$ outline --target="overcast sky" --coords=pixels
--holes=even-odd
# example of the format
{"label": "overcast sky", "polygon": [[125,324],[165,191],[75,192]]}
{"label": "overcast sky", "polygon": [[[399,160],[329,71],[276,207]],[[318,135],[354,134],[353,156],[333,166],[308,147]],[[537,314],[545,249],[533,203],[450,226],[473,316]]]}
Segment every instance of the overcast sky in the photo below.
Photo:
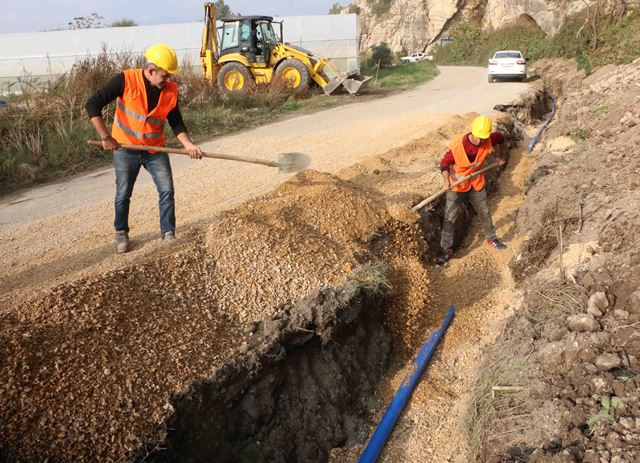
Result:
{"label": "overcast sky", "polygon": [[[198,21],[202,19],[204,1],[188,0],[0,0],[0,33],[31,32],[68,28],[68,23],[73,21],[74,17],[86,17],[96,13],[104,18],[104,22],[108,24],[123,18],[131,19],[139,25],[146,25]],[[234,13],[249,14],[261,14],[274,16],[317,15],[327,14],[334,0],[224,0]]]}

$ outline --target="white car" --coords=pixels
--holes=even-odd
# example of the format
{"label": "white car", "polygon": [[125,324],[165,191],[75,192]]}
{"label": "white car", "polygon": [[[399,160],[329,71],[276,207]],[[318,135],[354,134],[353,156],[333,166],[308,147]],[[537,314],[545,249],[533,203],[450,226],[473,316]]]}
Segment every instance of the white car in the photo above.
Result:
{"label": "white car", "polygon": [[404,64],[409,63],[417,62],[426,60],[430,61],[434,60],[432,55],[427,55],[421,52],[417,52],[415,53],[410,54],[412,55],[405,56],[400,58],[400,62]]}
{"label": "white car", "polygon": [[514,50],[503,50],[495,52],[495,53],[488,63],[488,82],[491,83],[497,78],[515,78],[523,82],[527,79],[526,60],[520,51]]}

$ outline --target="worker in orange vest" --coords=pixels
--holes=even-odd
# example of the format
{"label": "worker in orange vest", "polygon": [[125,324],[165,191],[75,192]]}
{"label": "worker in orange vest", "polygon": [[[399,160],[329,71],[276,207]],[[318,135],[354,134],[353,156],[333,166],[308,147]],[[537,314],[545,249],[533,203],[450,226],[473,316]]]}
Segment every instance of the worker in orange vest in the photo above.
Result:
{"label": "worker in orange vest", "polygon": [[452,141],[440,164],[445,189],[449,190],[446,194],[446,204],[441,239],[441,251],[437,258],[437,262],[442,265],[448,262],[453,252],[452,248],[454,241],[454,228],[459,209],[463,201],[469,200],[481,220],[487,244],[499,250],[506,249],[506,245],[497,238],[487,202],[484,173],[463,182],[451,188],[452,184],[483,168],[484,162],[496,146],[498,153],[498,162],[500,166],[505,164],[504,154],[505,140],[504,135],[499,132],[492,132],[492,124],[487,116],[479,116],[472,121],[471,131],[458,136]]}
{"label": "worker in orange vest", "polygon": [[[87,100],[86,109],[92,124],[100,137],[104,150],[114,150],[113,161],[116,177],[115,212],[115,243],[118,254],[129,250],[129,225],[128,221],[130,200],[135,182],[142,166],[151,174],[159,196],[160,228],[162,240],[166,243],[175,241],[175,210],[173,178],[168,154],[160,149],[156,152],[122,149],[120,144],[133,144],[163,147],[165,143],[164,134],[164,125],[167,120],[175,135],[193,159],[202,159],[202,151],[191,139],[184,124],[178,104],[178,85],[170,78],[179,72],[176,51],[168,45],[160,43],[149,47],[144,54],[147,62],[143,69],[128,69],[112,78],[106,85]],[[107,129],[102,114],[102,108],[117,98],[111,134]]]}

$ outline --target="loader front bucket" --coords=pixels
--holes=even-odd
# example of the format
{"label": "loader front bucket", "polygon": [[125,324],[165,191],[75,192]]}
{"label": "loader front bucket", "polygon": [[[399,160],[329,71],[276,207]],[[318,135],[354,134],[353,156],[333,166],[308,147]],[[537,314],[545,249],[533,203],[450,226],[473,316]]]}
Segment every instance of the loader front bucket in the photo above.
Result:
{"label": "loader front bucket", "polygon": [[345,89],[351,94],[355,94],[366,87],[373,76],[363,76],[359,74],[356,74],[344,80],[342,84]]}
{"label": "loader front bucket", "polygon": [[323,89],[326,95],[330,95],[341,86],[351,94],[355,94],[366,86],[372,77],[368,76],[363,76],[354,71],[346,74],[341,74],[331,79]]}

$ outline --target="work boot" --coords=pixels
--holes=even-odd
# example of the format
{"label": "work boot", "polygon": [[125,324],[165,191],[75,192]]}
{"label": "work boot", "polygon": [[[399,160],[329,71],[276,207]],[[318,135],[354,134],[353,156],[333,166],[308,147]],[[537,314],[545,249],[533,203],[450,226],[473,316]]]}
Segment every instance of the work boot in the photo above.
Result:
{"label": "work boot", "polygon": [[173,231],[167,231],[169,232],[165,232],[163,236],[163,243],[169,245],[167,244],[171,244],[176,241],[175,232]]}
{"label": "work boot", "polygon": [[438,256],[437,257],[436,261],[438,265],[443,265],[447,264],[451,257],[453,252],[452,249],[442,249]]}
{"label": "work boot", "polygon": [[117,252],[118,254],[127,252],[129,247],[129,239],[127,231],[116,231],[114,241],[116,245]]}
{"label": "work boot", "polygon": [[487,240],[487,244],[497,249],[502,250],[506,249],[507,248],[506,244],[505,244],[496,238],[497,239],[491,239]]}

